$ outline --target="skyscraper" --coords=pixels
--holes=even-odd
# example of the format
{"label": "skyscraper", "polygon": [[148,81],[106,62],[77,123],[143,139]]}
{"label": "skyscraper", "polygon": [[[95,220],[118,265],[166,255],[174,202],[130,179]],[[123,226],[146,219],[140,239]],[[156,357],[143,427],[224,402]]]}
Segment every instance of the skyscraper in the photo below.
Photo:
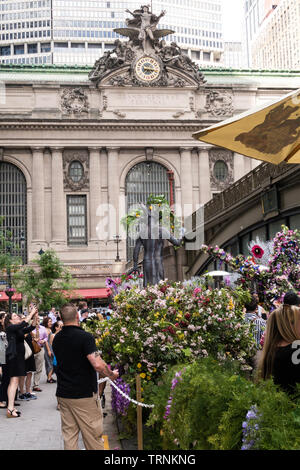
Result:
{"label": "skyscraper", "polygon": [[270,69],[299,70],[300,64],[300,0],[282,0],[279,2],[273,2],[262,23],[257,33],[253,38],[251,46],[252,66],[255,68]]}
{"label": "skyscraper", "polygon": [[224,52],[222,62],[224,66],[229,68],[238,69],[246,68],[246,63],[245,56],[243,44],[241,41],[228,41],[224,40]]}
{"label": "skyscraper", "polygon": [[245,36],[244,40],[246,45],[247,61],[248,67],[251,67],[251,44],[255,35],[258,30],[261,23],[264,17],[265,10],[264,5],[265,0],[244,0],[245,14]]}
{"label": "skyscraper", "polygon": [[[127,0],[112,0],[108,1],[94,0],[48,0],[32,1],[2,0],[0,7],[0,59],[2,63],[24,64],[65,64],[92,65],[105,51],[113,48],[113,42],[120,36],[112,30],[125,26],[125,19],[132,16],[126,9],[133,11],[141,6],[137,1]],[[220,60],[223,49],[222,0],[152,0],[152,9],[155,14],[159,14],[163,10],[167,11],[159,27],[175,30],[174,34],[167,37],[167,41],[174,41],[189,54],[192,59],[208,65],[217,65]]]}

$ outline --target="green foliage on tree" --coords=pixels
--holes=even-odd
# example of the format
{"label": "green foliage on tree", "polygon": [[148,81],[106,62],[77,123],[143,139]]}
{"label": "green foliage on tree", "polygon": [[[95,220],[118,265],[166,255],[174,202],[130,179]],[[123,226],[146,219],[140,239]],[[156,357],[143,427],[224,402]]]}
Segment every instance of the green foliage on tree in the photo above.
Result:
{"label": "green foliage on tree", "polygon": [[4,217],[0,217],[0,270],[6,274],[10,271],[12,273],[16,272],[22,263],[22,259],[14,254],[18,249],[14,242],[12,238],[12,232],[3,227]]}
{"label": "green foliage on tree", "polygon": [[58,308],[69,300],[73,290],[76,286],[71,274],[56,254],[54,250],[49,249],[40,256],[33,260],[34,266],[26,266],[15,275],[15,284],[17,292],[20,292],[28,305],[32,302],[36,303],[40,311],[48,311],[54,306]]}

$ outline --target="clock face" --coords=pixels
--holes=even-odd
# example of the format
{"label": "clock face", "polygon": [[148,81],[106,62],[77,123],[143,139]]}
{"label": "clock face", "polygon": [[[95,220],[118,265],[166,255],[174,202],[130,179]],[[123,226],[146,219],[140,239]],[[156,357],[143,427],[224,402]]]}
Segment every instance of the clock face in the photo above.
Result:
{"label": "clock face", "polygon": [[135,69],[136,76],[141,80],[145,82],[151,82],[159,77],[161,69],[159,62],[154,58],[146,56],[141,58],[136,62]]}

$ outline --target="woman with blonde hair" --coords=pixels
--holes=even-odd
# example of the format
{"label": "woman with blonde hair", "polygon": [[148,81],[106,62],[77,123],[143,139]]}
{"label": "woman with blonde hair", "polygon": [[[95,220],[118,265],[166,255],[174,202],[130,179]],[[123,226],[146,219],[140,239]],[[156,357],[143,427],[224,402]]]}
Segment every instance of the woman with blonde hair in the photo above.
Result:
{"label": "woman with blonde hair", "polygon": [[289,393],[294,393],[296,384],[300,382],[300,308],[293,305],[284,304],[272,312],[268,319],[267,323],[265,340],[258,367],[260,377],[265,380],[272,377],[275,384],[280,386],[284,390]]}

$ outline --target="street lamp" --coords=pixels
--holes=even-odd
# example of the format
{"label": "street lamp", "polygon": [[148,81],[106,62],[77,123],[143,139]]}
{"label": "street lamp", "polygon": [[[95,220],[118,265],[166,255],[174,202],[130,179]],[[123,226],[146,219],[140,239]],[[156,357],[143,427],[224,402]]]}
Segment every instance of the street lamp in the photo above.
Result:
{"label": "street lamp", "polygon": [[117,235],[113,237],[114,239],[114,241],[117,245],[117,255],[115,261],[116,262],[120,262],[121,260],[119,256],[119,244],[121,240],[121,237],[118,235]]}
{"label": "street lamp", "polygon": [[[12,296],[13,296],[15,292],[13,288],[12,287],[11,274],[11,270],[10,263],[7,268],[7,271],[8,285],[5,291],[5,294],[8,296],[9,300],[9,312],[11,315],[12,311]],[[7,251],[10,256],[11,256],[12,247],[11,244],[11,233],[10,228],[7,228],[7,234],[6,238],[8,239]]]}
{"label": "street lamp", "polygon": [[[12,311],[12,298],[15,293],[15,289],[12,286],[11,272],[11,268],[10,263],[7,268],[7,277],[8,281],[7,284],[8,284],[6,289],[5,292],[9,299],[9,312],[11,315]],[[9,255],[11,258],[12,248],[12,233],[10,228],[7,228],[7,233],[6,237],[8,241],[7,247],[6,248]],[[21,230],[19,239],[20,243],[21,250],[23,250],[25,245],[25,238],[23,230],[22,232]]]}

